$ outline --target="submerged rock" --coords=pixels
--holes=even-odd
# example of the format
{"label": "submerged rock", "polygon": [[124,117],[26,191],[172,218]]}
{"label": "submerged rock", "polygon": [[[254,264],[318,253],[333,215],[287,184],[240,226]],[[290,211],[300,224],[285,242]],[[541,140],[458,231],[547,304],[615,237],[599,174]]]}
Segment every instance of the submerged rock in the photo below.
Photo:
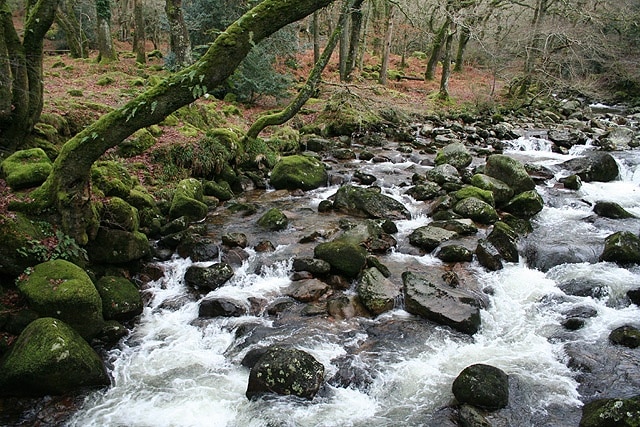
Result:
{"label": "submerged rock", "polygon": [[466,403],[470,405],[491,410],[495,410],[503,408],[507,406],[509,402],[509,377],[505,372],[498,368],[484,364],[476,364],[467,367],[460,373],[453,383],[452,390],[457,400],[461,403]]}
{"label": "submerged rock", "polygon": [[251,369],[246,392],[246,397],[251,400],[268,394],[291,395],[307,399],[313,399],[323,382],[324,378],[324,366],[309,354],[301,350],[276,346],[272,346],[258,359]]}

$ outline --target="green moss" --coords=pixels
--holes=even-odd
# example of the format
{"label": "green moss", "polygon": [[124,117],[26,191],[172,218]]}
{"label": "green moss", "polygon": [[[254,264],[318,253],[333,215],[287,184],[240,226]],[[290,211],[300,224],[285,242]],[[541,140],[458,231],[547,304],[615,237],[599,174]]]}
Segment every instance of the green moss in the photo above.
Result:
{"label": "green moss", "polygon": [[34,148],[32,149],[17,151],[5,159],[0,165],[0,169],[8,184],[13,190],[34,187],[43,183],[49,175],[52,169],[52,162],[41,148]]}
{"label": "green moss", "polygon": [[101,224],[102,224],[110,228],[117,228],[132,232],[138,230],[139,224],[138,210],[122,199],[118,197],[112,197],[105,201],[101,213]]}
{"label": "green moss", "polygon": [[100,86],[106,86],[111,84],[115,82],[115,79],[108,75],[104,75],[106,76],[103,76],[97,80],[96,84]]}
{"label": "green moss", "polygon": [[135,182],[125,167],[120,163],[113,161],[98,161],[92,166],[91,173],[91,180],[94,187],[101,190],[107,196],[111,196],[120,197],[124,199],[128,196],[131,190],[134,186]]}
{"label": "green moss", "polygon": [[331,264],[332,268],[349,277],[356,277],[365,266],[367,253],[365,249],[361,246],[339,240],[323,243],[316,246],[314,250],[314,256]]}
{"label": "green moss", "polygon": [[196,179],[190,178],[181,181],[177,186],[173,197],[169,214],[172,219],[184,216],[194,220],[198,220],[204,218],[208,212],[208,208],[204,201],[204,195],[202,183]]}
{"label": "green moss", "polygon": [[139,292],[135,285],[124,277],[106,276],[98,280],[95,285],[101,297],[103,310],[104,318],[108,320],[128,320],[142,312],[143,306],[142,300]]}
{"label": "green moss", "polygon": [[118,146],[118,154],[124,157],[133,157],[143,153],[155,145],[157,141],[150,131],[146,129],[139,129],[129,138],[120,144]]}
{"label": "green moss", "polygon": [[82,90],[76,89],[71,89],[67,91],[68,95],[72,96],[73,97],[83,97],[84,95]]}
{"label": "green moss", "polygon": [[272,170],[270,182],[277,189],[294,189],[311,190],[326,185],[328,177],[324,164],[313,157],[298,155],[283,157]]}
{"label": "green moss", "polygon": [[286,229],[288,225],[288,218],[279,209],[275,208],[271,208],[264,214],[261,217],[258,221],[258,225],[268,230],[277,231]]}
{"label": "green moss", "polygon": [[12,215],[0,215],[0,234],[2,237],[2,244],[0,247],[0,273],[8,275],[10,277],[16,277],[24,271],[27,267],[32,266],[40,262],[36,254],[32,254],[28,252],[33,242],[39,242],[46,237],[41,229],[24,215],[20,213],[10,214]]}
{"label": "green moss", "polygon": [[461,200],[470,197],[474,197],[483,201],[493,206],[495,205],[493,193],[490,191],[486,190],[473,186],[467,186],[459,190],[454,193],[454,197],[458,200]]}
{"label": "green moss", "polygon": [[348,90],[337,91],[327,103],[324,110],[318,117],[317,124],[324,127],[323,134],[327,136],[351,135],[354,132],[377,128],[382,122],[382,118],[377,114],[377,108]]}

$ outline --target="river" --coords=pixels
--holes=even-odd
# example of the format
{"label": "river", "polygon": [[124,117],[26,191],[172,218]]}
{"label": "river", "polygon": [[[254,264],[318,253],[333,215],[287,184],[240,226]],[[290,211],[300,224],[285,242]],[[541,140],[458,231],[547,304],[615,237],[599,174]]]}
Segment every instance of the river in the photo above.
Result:
{"label": "river", "polygon": [[[489,294],[489,306],[481,312],[482,329],[472,337],[409,315],[398,301],[397,308],[376,318],[334,319],[322,316],[277,319],[262,312],[236,318],[198,319],[198,303],[204,297],[227,296],[264,307],[280,297],[289,284],[293,256],[312,256],[313,245],[298,245],[300,238],[313,232],[331,230],[340,219],[338,215],[317,214],[318,203],[336,191],[336,186],[293,196],[287,192],[257,191],[245,197],[262,207],[278,206],[292,219],[289,229],[272,236],[255,229],[255,222],[221,212],[210,219],[209,228],[212,237],[231,231],[245,232],[253,242],[268,238],[277,246],[274,253],[249,252],[251,257],[235,270],[235,276],[223,287],[204,296],[196,296],[184,285],[183,276],[191,261],[177,257],[157,265],[165,272],[163,279],[145,284],[146,308],[130,335],[107,355],[113,386],[91,394],[69,422],[68,426],[185,426],[255,427],[296,426],[437,426],[453,399],[451,384],[463,367],[481,362],[499,367],[510,375],[510,406],[487,416],[494,426],[578,426],[582,403],[599,385],[581,386],[579,371],[570,367],[569,347],[605,346],[611,329],[640,320],[640,309],[624,299],[627,290],[640,287],[640,268],[626,269],[597,260],[605,237],[621,228],[639,231],[639,220],[607,220],[595,218],[589,203],[604,199],[616,202],[640,217],[640,154],[633,152],[615,153],[622,170],[621,179],[610,183],[585,183],[578,192],[564,190],[556,181],[567,173],[556,165],[580,153],[579,149],[567,155],[552,153],[544,140],[525,138],[513,141],[506,154],[553,169],[556,177],[537,186],[546,206],[534,220],[535,230],[522,245],[520,264],[507,264],[499,272],[487,272],[474,261],[466,267]],[[326,385],[312,401],[279,396],[250,402],[245,396],[249,370],[240,364],[249,349],[277,342],[286,342],[313,355],[325,368]],[[423,213],[425,205],[403,194],[402,183],[410,182],[410,175],[428,170],[418,154],[401,154],[392,147],[381,148],[391,161],[382,163],[357,161],[332,165],[348,175],[357,169],[376,176],[383,192],[403,202],[412,213],[412,220],[398,221],[398,249],[379,258],[392,272],[392,279],[408,268],[418,270],[442,263],[437,258],[417,252],[406,243],[408,233],[431,220]],[[558,285],[577,278],[596,278],[605,285],[599,297],[566,295]],[[584,327],[574,332],[561,327],[569,310],[586,308],[594,309],[598,316],[587,318]],[[625,393],[640,393],[640,385],[632,379],[620,389]],[[347,387],[330,379],[343,376],[346,369],[354,381]],[[555,266],[548,260],[561,255],[564,263]],[[599,387],[604,398],[615,390]]]}

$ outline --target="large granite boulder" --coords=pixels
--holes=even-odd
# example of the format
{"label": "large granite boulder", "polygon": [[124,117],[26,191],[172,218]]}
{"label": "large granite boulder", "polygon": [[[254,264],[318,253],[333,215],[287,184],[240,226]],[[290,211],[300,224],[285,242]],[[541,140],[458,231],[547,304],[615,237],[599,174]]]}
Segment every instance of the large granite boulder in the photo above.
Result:
{"label": "large granite boulder", "polygon": [[497,179],[484,174],[477,174],[471,177],[471,184],[476,187],[492,192],[496,206],[499,207],[504,206],[513,197],[514,193],[513,189],[503,181]]}
{"label": "large granite boulder", "polygon": [[102,301],[102,307],[104,319],[109,320],[127,321],[142,313],[143,309],[143,302],[138,288],[130,281],[124,277],[110,276],[104,276],[94,284],[99,293]]}
{"label": "large granite boulder", "polygon": [[544,206],[544,202],[539,193],[535,190],[530,190],[518,194],[510,200],[508,204],[503,209],[507,212],[519,218],[531,218],[542,210]]}
{"label": "large granite boulder", "polygon": [[485,168],[485,174],[505,183],[508,183],[509,187],[513,189],[515,194],[535,189],[535,184],[533,180],[529,175],[523,164],[517,160],[505,155],[496,154],[490,156],[487,160]]}
{"label": "large granite boulder", "polygon": [[463,169],[470,165],[472,161],[472,156],[467,148],[464,144],[457,142],[448,145],[438,152],[435,159],[435,165],[448,164],[453,166],[457,169]]}
{"label": "large granite boulder", "polygon": [[314,254],[315,258],[321,259],[329,263],[336,272],[343,274],[348,277],[356,277],[364,267],[366,263],[367,251],[361,246],[342,240],[336,240],[329,242],[321,243],[314,248]]}
{"label": "large granite boulder", "polygon": [[400,287],[393,283],[387,278],[376,268],[369,268],[363,272],[357,284],[356,291],[359,298],[362,303],[372,314],[377,315],[387,311],[392,310],[395,306],[395,302],[401,294]]}
{"label": "large granite boulder", "polygon": [[640,395],[624,399],[607,398],[609,399],[600,399],[592,401],[583,406],[582,411],[582,417],[580,421],[579,427],[638,427],[640,418]]}
{"label": "large granite boulder", "polygon": [[492,224],[496,222],[499,217],[495,209],[489,204],[475,197],[468,197],[456,203],[453,209],[454,212],[462,217],[472,219],[472,220],[481,224]]}
{"label": "large granite boulder", "polygon": [[0,171],[9,186],[14,190],[18,190],[26,188],[37,187],[46,180],[52,169],[52,163],[42,148],[34,148],[18,151],[12,154],[0,163]]}
{"label": "large granite boulder", "polygon": [[109,379],[101,359],[82,337],[72,328],[60,320],[49,317],[43,317],[32,322],[24,330],[0,363],[0,394],[7,396],[38,396],[67,393],[85,387],[105,386],[109,384]]}
{"label": "large granite boulder", "polygon": [[454,288],[445,283],[444,279],[433,272],[420,275],[410,272],[404,272],[402,275],[404,288],[405,306],[406,311],[444,325],[449,326],[463,333],[473,334],[479,330],[481,324],[480,309],[481,304],[478,299],[472,294],[463,290]]}
{"label": "large granite boulder", "polygon": [[53,317],[62,320],[73,328],[86,339],[91,339],[102,329],[104,322],[102,311],[102,300],[95,286],[85,271],[81,268],[67,261],[58,259],[36,265],[29,273],[21,276],[17,283],[18,288],[28,301],[30,307],[42,317]]}
{"label": "large granite boulder", "polygon": [[276,164],[271,173],[270,180],[271,185],[276,189],[288,189],[292,190],[299,189],[307,191],[318,188],[327,184],[328,176],[326,169],[323,163],[317,159],[309,156],[299,155],[284,157]]}
{"label": "large granite boulder", "polygon": [[272,346],[261,356],[251,368],[246,395],[248,399],[255,399],[267,394],[291,395],[311,400],[319,390],[324,380],[324,366],[309,354],[301,350],[276,346]]}
{"label": "large granite boulder", "polygon": [[140,232],[133,232],[122,230],[103,227],[99,227],[98,232],[94,240],[87,245],[87,252],[91,261],[100,264],[121,264],[146,258],[150,255],[151,249],[147,236]]}
{"label": "large granite boulder", "polygon": [[612,234],[605,239],[605,246],[603,252],[599,258],[603,261],[614,262],[620,264],[640,264],[640,237],[628,231],[623,231]]}
{"label": "large granite boulder", "polygon": [[375,219],[379,218],[393,220],[402,220],[411,218],[410,213],[404,205],[391,197],[382,194],[378,189],[358,187],[350,185],[343,185],[337,192],[334,197],[333,208],[341,212],[358,217],[371,218]]}
{"label": "large granite boulder", "polygon": [[508,375],[500,369],[486,364],[477,364],[466,367],[453,382],[452,390],[458,402],[490,410],[495,410],[503,408],[508,405],[509,395],[509,382]]}
{"label": "large granite boulder", "polygon": [[614,157],[608,153],[597,151],[589,151],[582,157],[575,158],[564,162],[561,166],[579,176],[582,181],[587,182],[597,181],[602,182],[608,182],[616,180],[620,173],[618,165]]}
{"label": "large granite boulder", "polygon": [[173,219],[184,216],[192,220],[199,220],[205,217],[208,211],[208,207],[204,202],[204,192],[202,183],[196,179],[192,178],[188,178],[179,182],[176,188],[171,204],[169,214],[170,218]]}
{"label": "large granite boulder", "polygon": [[187,270],[184,277],[185,282],[187,285],[204,292],[214,290],[222,286],[233,277],[234,272],[231,266],[226,263],[216,263],[208,267],[195,266],[190,266]]}

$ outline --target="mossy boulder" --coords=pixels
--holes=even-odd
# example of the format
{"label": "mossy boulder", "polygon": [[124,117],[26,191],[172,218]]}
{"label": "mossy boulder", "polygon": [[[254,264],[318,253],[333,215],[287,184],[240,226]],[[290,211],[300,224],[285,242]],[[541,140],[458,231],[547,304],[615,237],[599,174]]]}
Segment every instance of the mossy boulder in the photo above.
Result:
{"label": "mossy boulder", "polygon": [[612,234],[605,239],[605,244],[603,252],[599,258],[603,261],[613,262],[624,265],[627,264],[640,264],[640,237],[628,231],[623,231]]}
{"label": "mossy boulder", "polygon": [[98,333],[104,324],[102,312],[102,300],[95,286],[85,271],[76,265],[64,260],[59,259],[39,264],[17,281],[18,288],[28,301],[30,307],[43,317],[52,317],[60,319],[72,327],[86,339],[90,339]]}
{"label": "mossy boulder", "polygon": [[288,219],[283,212],[276,208],[271,208],[260,217],[258,221],[259,226],[272,231],[277,231],[286,229],[288,226]]}
{"label": "mossy boulder", "polygon": [[150,253],[150,244],[146,235],[140,232],[129,232],[129,231],[100,227],[94,240],[89,243],[86,248],[91,261],[100,264],[120,264],[143,259],[147,257]]}
{"label": "mossy boulder", "polygon": [[636,427],[640,426],[640,395],[625,399],[617,399],[613,398],[593,400],[582,407],[582,417],[580,421],[579,427]]}
{"label": "mossy boulder", "polygon": [[501,221],[495,223],[491,232],[487,237],[487,241],[491,243],[505,261],[517,263],[519,260],[518,245],[518,235],[509,225]]}
{"label": "mossy boulder", "polygon": [[92,166],[91,173],[91,180],[94,189],[99,189],[106,197],[119,197],[125,199],[128,197],[136,182],[131,176],[128,171],[121,163],[113,161],[98,161]]}
{"label": "mossy boulder", "polygon": [[358,187],[350,185],[344,185],[339,189],[335,195],[333,205],[334,209],[347,214],[359,217],[378,219],[398,220],[411,219],[411,214],[403,204],[392,198],[383,194],[377,189]]}
{"label": "mossy boulder", "polygon": [[230,200],[235,196],[228,182],[220,180],[220,182],[212,181],[205,181],[203,185],[203,190],[205,195],[214,197],[221,201],[226,201]]}
{"label": "mossy boulder", "polygon": [[507,374],[499,368],[484,364],[476,364],[467,367],[462,371],[454,381],[452,388],[454,395],[459,402],[490,410],[495,410],[503,408],[508,405],[509,395],[509,379]]}
{"label": "mossy boulder", "polygon": [[0,236],[2,236],[2,245],[0,245],[0,274],[16,277],[22,273],[27,267],[32,266],[42,261],[36,253],[31,253],[27,250],[32,247],[32,243],[36,241],[40,241],[46,237],[40,227],[34,223],[21,213],[12,213],[5,215],[0,215]]}
{"label": "mossy boulder", "polygon": [[455,191],[463,187],[463,183],[462,178],[458,170],[453,166],[446,163],[436,166],[427,172],[426,176],[429,180],[438,184],[444,189],[448,191]]}
{"label": "mossy boulder", "polygon": [[276,164],[271,173],[270,180],[272,186],[277,189],[301,189],[306,191],[318,188],[326,185],[328,180],[328,175],[325,167],[323,163],[317,159],[309,156],[298,155],[284,157]]}
{"label": "mossy boulder", "polygon": [[157,204],[154,198],[143,186],[137,185],[131,190],[129,194],[124,200],[132,206],[139,210],[146,209],[158,210]]}
{"label": "mossy boulder", "polygon": [[463,169],[470,165],[472,161],[472,156],[467,148],[464,144],[457,142],[448,145],[438,152],[435,159],[435,165],[448,164],[453,166],[457,169]]}
{"label": "mossy boulder", "polygon": [[118,145],[118,154],[123,157],[127,158],[139,155],[143,153],[156,144],[156,139],[148,129],[140,129],[125,141]]}
{"label": "mossy boulder", "polygon": [[495,206],[494,194],[490,191],[473,186],[466,186],[453,193],[454,198],[458,200],[462,200],[466,198],[473,197],[479,199],[492,206]]}
{"label": "mossy boulder", "polygon": [[500,207],[506,204],[514,196],[514,191],[505,183],[497,179],[484,174],[475,174],[471,179],[471,184],[475,187],[490,191],[492,192],[494,201],[496,206]]}
{"label": "mossy boulder", "polygon": [[339,90],[334,93],[326,104],[325,108],[319,115],[315,123],[322,128],[322,136],[328,137],[346,135],[351,135],[356,132],[362,132],[380,127],[383,121],[382,117],[378,114],[379,108],[373,105],[364,98],[360,97],[348,90]]}
{"label": "mossy boulder", "polygon": [[415,229],[409,236],[409,240],[410,244],[426,251],[430,252],[437,248],[442,243],[456,237],[458,233],[446,229],[430,225],[426,225]]}
{"label": "mossy boulder", "polygon": [[24,330],[0,364],[0,394],[11,396],[37,396],[62,394],[86,387],[98,387],[108,385],[109,379],[102,361],[98,355],[76,331],[59,319],[46,317],[35,320]]}
{"label": "mossy boulder", "polygon": [[535,189],[518,194],[512,199],[509,202],[503,209],[507,212],[519,218],[531,218],[544,209],[544,202],[539,193]]}
{"label": "mossy boulder", "polygon": [[324,380],[324,366],[309,354],[301,350],[276,346],[272,346],[258,359],[251,369],[246,394],[247,398],[251,399],[258,398],[266,394],[291,395],[306,399],[312,399],[319,390]]}
{"label": "mossy boulder", "polygon": [[490,156],[487,160],[485,168],[485,174],[496,179],[508,184],[513,190],[515,194],[535,189],[535,184],[533,180],[529,175],[524,165],[517,160],[505,155],[496,154]]}
{"label": "mossy boulder", "polygon": [[453,209],[454,212],[462,217],[472,219],[472,220],[481,224],[493,224],[499,219],[498,215],[495,209],[489,204],[475,197],[468,197],[456,203]]}
{"label": "mossy boulder", "polygon": [[198,180],[193,178],[189,178],[179,182],[176,188],[172,201],[169,214],[170,218],[173,219],[184,216],[194,220],[199,220],[205,217],[208,211],[208,207],[204,202],[203,184]]}
{"label": "mossy boulder", "polygon": [[18,190],[26,188],[36,187],[43,183],[49,175],[52,169],[52,163],[45,151],[40,148],[34,148],[32,149],[17,151],[5,159],[0,165],[0,169],[8,185],[14,190]]}
{"label": "mossy boulder", "polygon": [[101,223],[102,225],[109,228],[121,229],[126,231],[133,232],[137,231],[139,227],[139,219],[138,210],[122,199],[118,197],[113,197],[108,199],[103,203],[101,213],[100,211]]}
{"label": "mossy boulder", "polygon": [[436,254],[437,258],[445,262],[471,262],[473,259],[473,251],[462,245],[450,244],[441,247]]}
{"label": "mossy boulder", "polygon": [[361,246],[341,240],[334,240],[334,241],[322,243],[316,246],[314,250],[314,257],[328,262],[334,270],[348,277],[356,277],[365,266],[367,254],[366,250]]}
{"label": "mossy boulder", "polygon": [[614,202],[604,201],[597,201],[593,208],[594,213],[600,216],[613,219],[621,219],[636,218],[633,214],[624,209],[620,204]]}
{"label": "mossy boulder", "polygon": [[387,278],[376,268],[369,268],[364,271],[357,284],[356,291],[359,298],[362,303],[372,314],[377,315],[393,309],[395,306],[395,302],[401,294],[400,287],[396,285]]}
{"label": "mossy boulder", "polygon": [[609,336],[609,340],[611,343],[621,345],[630,348],[635,348],[640,347],[640,329],[637,328],[631,325],[625,325],[615,329],[611,332]]}
{"label": "mossy boulder", "polygon": [[129,320],[142,313],[143,307],[142,299],[139,291],[133,283],[124,277],[108,276],[104,276],[95,283],[96,288],[101,297],[103,317],[107,320],[113,320],[124,321]]}
{"label": "mossy boulder", "polygon": [[597,181],[600,182],[608,182],[616,180],[620,174],[619,167],[614,157],[609,153],[598,151],[590,151],[585,153],[584,157],[576,157],[561,164],[562,167],[571,171],[575,174],[579,176],[582,181],[587,182]]}

